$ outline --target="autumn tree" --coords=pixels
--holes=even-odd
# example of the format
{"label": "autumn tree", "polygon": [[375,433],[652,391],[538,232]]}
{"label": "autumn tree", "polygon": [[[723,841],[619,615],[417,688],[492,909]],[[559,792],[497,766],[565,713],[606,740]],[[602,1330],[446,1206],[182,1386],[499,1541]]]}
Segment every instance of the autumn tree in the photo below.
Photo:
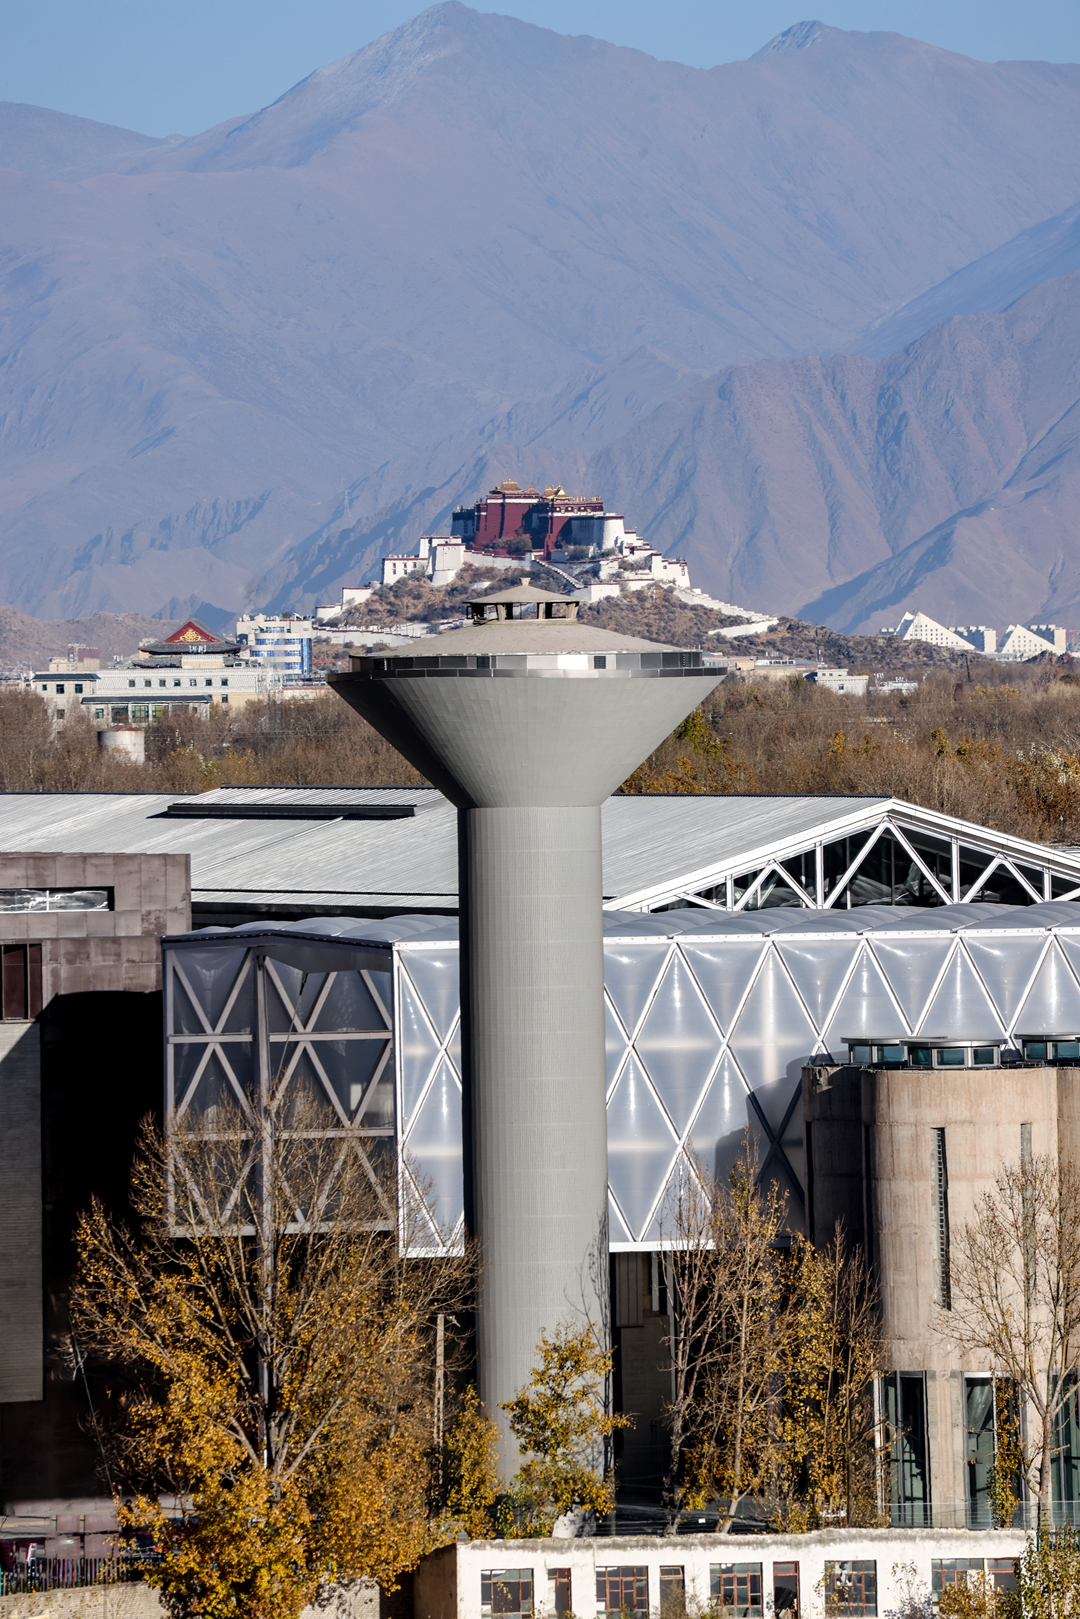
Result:
{"label": "autumn tree", "polygon": [[874,1406],[874,1380],[884,1370],[884,1342],[877,1296],[861,1250],[849,1244],[839,1226],[827,1247],[819,1248],[797,1233],[789,1257],[789,1330],[785,1344],[783,1379],[783,1451],[794,1474],[789,1483],[802,1497],[809,1522],[854,1526],[880,1523],[878,1505],[884,1449]]}
{"label": "autumn tree", "polygon": [[550,1535],[555,1519],[574,1508],[603,1518],[613,1509],[614,1484],[607,1456],[609,1438],[617,1428],[628,1424],[628,1419],[611,1413],[608,1392],[612,1357],[591,1323],[578,1326],[562,1324],[550,1335],[542,1333],[529,1383],[503,1406],[525,1459],[512,1481],[504,1513],[507,1526],[527,1535]]}
{"label": "autumn tree", "polygon": [[1004,1619],[1080,1619],[1080,1532],[1068,1526],[1049,1533],[1045,1531],[1029,1537],[1016,1565],[1017,1589],[1015,1593],[1004,1593],[999,1596],[998,1614]]}
{"label": "autumn tree", "polygon": [[776,1442],[775,1405],[787,1334],[786,1255],[778,1243],[786,1225],[787,1199],[774,1185],[759,1186],[756,1152],[747,1131],[740,1154],[725,1183],[717,1183],[699,1163],[672,1195],[665,1213],[671,1331],[665,1341],[672,1361],[674,1391],[668,1406],[671,1463],[665,1485],[670,1533],[682,1507],[719,1494],[727,1500],[723,1530],[733,1525],[742,1498],[765,1490],[773,1472]]}
{"label": "autumn tree", "polygon": [[1080,1173],[1072,1160],[1023,1155],[1018,1163],[1002,1166],[992,1187],[977,1199],[974,1215],[953,1241],[950,1273],[952,1310],[937,1312],[936,1329],[961,1349],[981,1355],[995,1375],[1009,1386],[1026,1421],[1014,1425],[1015,1464],[1044,1516],[1049,1514],[1055,1429],[1066,1403],[1076,1397],[1080,1358]]}
{"label": "autumn tree", "polygon": [[[78,1226],[80,1276],[72,1311],[80,1345],[110,1371],[113,1391],[106,1431],[110,1475],[125,1524],[153,1528],[163,1555],[146,1573],[174,1613],[216,1619],[291,1619],[312,1599],[321,1581],[366,1576],[390,1586],[431,1544],[434,1437],[433,1321],[467,1302],[470,1280],[468,1260],[410,1260],[409,1204],[399,1205],[396,1186],[305,1103],[268,1119],[255,1108],[221,1106],[173,1127],[167,1144],[148,1124],[143,1131],[133,1175],[134,1231],[115,1225],[96,1203]],[[176,1518],[160,1505],[162,1494],[177,1501]]]}
{"label": "autumn tree", "polygon": [[498,1465],[498,1426],[485,1410],[473,1385],[469,1385],[464,1392],[457,1415],[446,1435],[444,1456],[445,1526],[449,1533],[463,1532],[471,1539],[485,1539],[494,1529],[494,1508],[502,1489]]}

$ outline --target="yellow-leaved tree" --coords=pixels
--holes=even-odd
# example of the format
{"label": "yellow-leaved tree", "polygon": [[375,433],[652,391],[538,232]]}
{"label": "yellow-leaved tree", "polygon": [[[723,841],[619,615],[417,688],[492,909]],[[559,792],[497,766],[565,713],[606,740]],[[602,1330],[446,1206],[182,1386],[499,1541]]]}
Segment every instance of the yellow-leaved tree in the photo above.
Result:
{"label": "yellow-leaved tree", "polygon": [[608,1440],[616,1428],[629,1425],[629,1419],[611,1413],[608,1392],[612,1359],[591,1322],[580,1326],[560,1325],[551,1336],[542,1333],[529,1383],[502,1407],[510,1418],[510,1427],[525,1457],[501,1508],[504,1528],[522,1536],[549,1535],[558,1516],[575,1509],[601,1517],[613,1510],[614,1484],[608,1457]]}
{"label": "yellow-leaved tree", "polygon": [[133,1175],[134,1231],[118,1227],[96,1203],[78,1227],[80,1278],[72,1306],[79,1345],[111,1375],[104,1436],[123,1523],[154,1528],[162,1557],[146,1574],[174,1614],[214,1619],[292,1619],[328,1580],[370,1577],[389,1587],[437,1538],[434,1333],[437,1318],[468,1306],[472,1278],[469,1258],[410,1260],[410,1205],[360,1151],[299,1104],[268,1121],[257,1109],[222,1106],[173,1127],[167,1145],[151,1126],[144,1127]]}

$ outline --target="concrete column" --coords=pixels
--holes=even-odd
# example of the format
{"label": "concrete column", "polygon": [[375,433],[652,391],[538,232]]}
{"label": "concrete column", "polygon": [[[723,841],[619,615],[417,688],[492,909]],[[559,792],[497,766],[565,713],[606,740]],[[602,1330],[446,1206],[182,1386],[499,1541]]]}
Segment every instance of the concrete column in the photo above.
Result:
{"label": "concrete column", "polygon": [[592,1320],[605,1344],[608,1336],[607,1182],[600,809],[589,806],[475,809],[462,812],[468,876],[463,995],[468,997],[472,1224],[483,1240],[478,1336],[481,1396],[504,1433],[503,1472],[514,1472],[517,1453],[501,1406],[527,1381],[541,1331]]}

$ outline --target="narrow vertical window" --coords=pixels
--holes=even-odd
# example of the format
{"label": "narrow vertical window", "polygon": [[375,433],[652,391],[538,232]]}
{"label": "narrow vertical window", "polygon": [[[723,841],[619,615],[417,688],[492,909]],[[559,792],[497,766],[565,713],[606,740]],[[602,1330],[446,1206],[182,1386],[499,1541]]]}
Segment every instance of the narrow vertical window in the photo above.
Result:
{"label": "narrow vertical window", "polygon": [[951,1271],[948,1196],[948,1177],[946,1147],[946,1130],[938,1127],[934,1131],[936,1154],[937,1222],[939,1261],[939,1304],[943,1309],[951,1310]]}

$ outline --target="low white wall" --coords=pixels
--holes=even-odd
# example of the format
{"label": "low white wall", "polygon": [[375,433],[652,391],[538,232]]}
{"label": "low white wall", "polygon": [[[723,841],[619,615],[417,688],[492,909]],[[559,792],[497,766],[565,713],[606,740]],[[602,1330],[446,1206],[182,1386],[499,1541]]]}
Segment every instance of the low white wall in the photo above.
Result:
{"label": "low white wall", "polygon": [[[166,1611],[154,1590],[139,1582],[0,1597],[0,1619],[165,1619]],[[375,1583],[355,1582],[347,1586],[330,1586],[319,1604],[306,1608],[300,1619],[380,1619],[380,1593]]]}
{"label": "low white wall", "polygon": [[650,1613],[659,1614],[660,1567],[683,1567],[688,1610],[708,1608],[711,1564],[758,1563],[762,1569],[765,1614],[772,1614],[773,1563],[798,1562],[801,1619],[819,1619],[825,1613],[820,1588],[827,1561],[871,1561],[876,1562],[878,1614],[884,1619],[899,1608],[910,1592],[904,1565],[912,1565],[924,1595],[930,1596],[932,1559],[1017,1557],[1027,1538],[1020,1531],[910,1530],[906,1531],[845,1529],[797,1535],[681,1535],[673,1538],[621,1536],[607,1538],[475,1541],[445,1548],[423,1560],[415,1576],[414,1619],[479,1619],[483,1571],[531,1567],[536,1615],[550,1613],[548,1570],[571,1569],[571,1609],[578,1617],[596,1613],[596,1568],[641,1565],[648,1568]]}

